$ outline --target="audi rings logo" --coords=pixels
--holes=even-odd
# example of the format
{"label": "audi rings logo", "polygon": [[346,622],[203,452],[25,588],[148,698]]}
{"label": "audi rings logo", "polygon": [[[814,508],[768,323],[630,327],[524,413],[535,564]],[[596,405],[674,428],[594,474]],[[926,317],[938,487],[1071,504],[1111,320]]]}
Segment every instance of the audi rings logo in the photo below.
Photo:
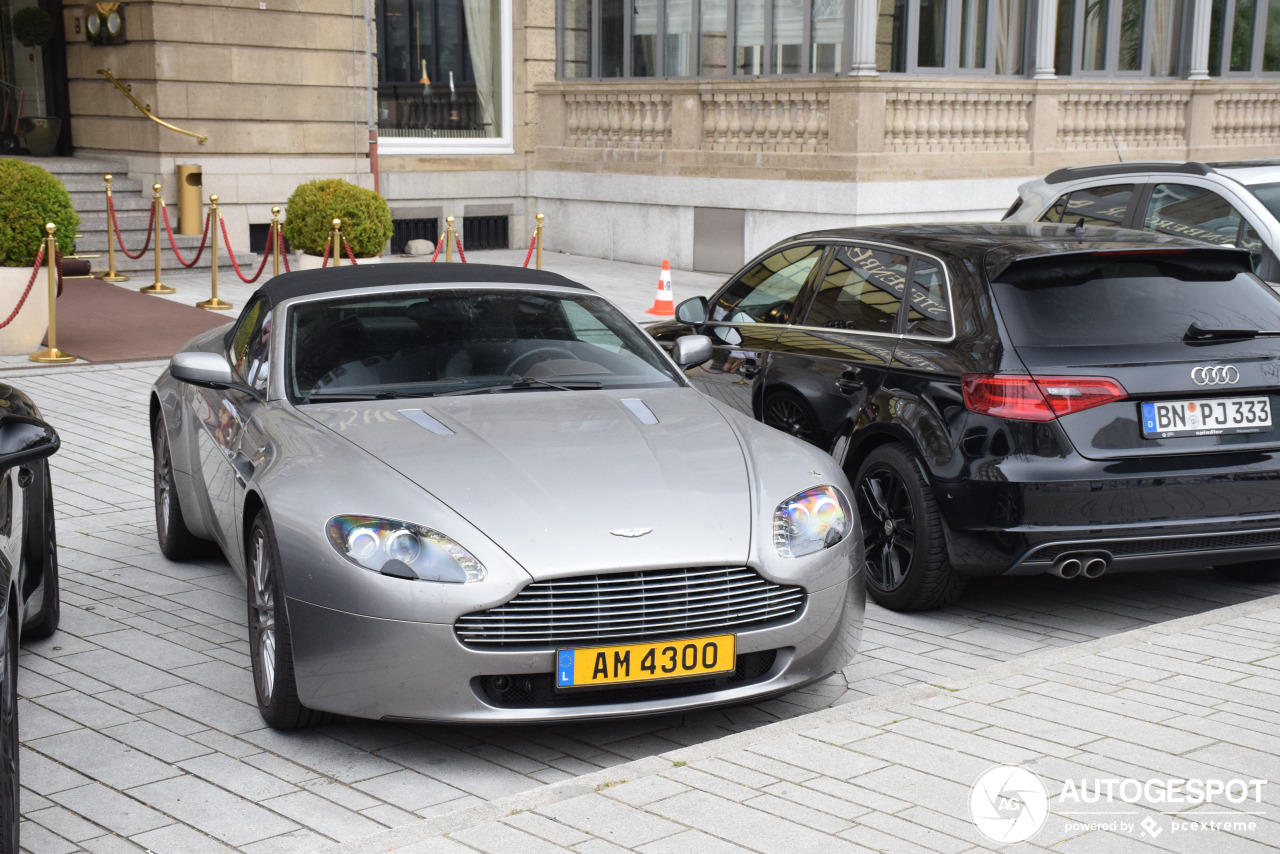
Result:
{"label": "audi rings logo", "polygon": [[1046,789],[1037,774],[1018,766],[998,766],[988,770],[976,781],[971,792],[969,805],[970,817],[979,831],[992,842],[999,844],[1022,842],[1034,836],[1042,827],[1047,817],[1049,801]]}
{"label": "audi rings logo", "polygon": [[1201,386],[1227,385],[1237,383],[1240,378],[1240,372],[1235,366],[1227,365],[1225,366],[1198,366],[1191,371],[1191,377],[1194,383]]}

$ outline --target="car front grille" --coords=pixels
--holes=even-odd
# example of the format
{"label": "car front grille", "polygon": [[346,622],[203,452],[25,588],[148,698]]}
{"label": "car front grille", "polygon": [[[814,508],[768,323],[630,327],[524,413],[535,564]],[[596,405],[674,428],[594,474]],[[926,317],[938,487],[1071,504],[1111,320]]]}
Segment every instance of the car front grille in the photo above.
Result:
{"label": "car front grille", "polygon": [[747,567],[649,570],[575,577],[532,583],[504,605],[461,617],[455,625],[455,633],[464,644],[483,647],[548,646],[583,643],[597,644],[661,639],[742,629],[785,620],[802,610],[805,594],[801,588],[769,582]]}

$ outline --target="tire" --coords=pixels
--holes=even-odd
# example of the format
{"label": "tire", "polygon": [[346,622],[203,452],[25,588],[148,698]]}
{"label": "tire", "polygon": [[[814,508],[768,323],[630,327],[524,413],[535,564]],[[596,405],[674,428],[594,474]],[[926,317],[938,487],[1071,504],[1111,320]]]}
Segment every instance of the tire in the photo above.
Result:
{"label": "tire", "polygon": [[0,852],[19,852],[20,810],[20,783],[17,691],[18,651],[15,605],[10,602],[10,619],[5,621],[0,658],[2,665],[0,672],[0,736],[4,739],[0,749]]}
{"label": "tire", "polygon": [[277,730],[289,730],[316,725],[331,720],[334,716],[308,709],[299,701],[294,671],[290,628],[280,578],[281,564],[277,545],[268,513],[263,508],[254,520],[247,543],[247,620],[255,695],[261,716],[268,725]]}
{"label": "tire", "polygon": [[28,518],[36,518],[37,529],[28,532],[30,537],[27,557],[33,567],[39,567],[43,591],[40,610],[31,617],[23,632],[25,638],[42,639],[50,636],[57,630],[60,620],[60,589],[57,553],[57,542],[50,470],[47,461],[43,466],[40,494],[36,496],[42,511]]}
{"label": "tire", "polygon": [[882,606],[895,611],[918,611],[944,607],[955,601],[964,589],[967,579],[955,571],[949,561],[939,511],[930,487],[914,458],[900,445],[884,445],[873,450],[862,463],[855,479],[854,490],[864,538],[866,586],[873,599]]}
{"label": "tire", "polygon": [[168,439],[162,416],[157,415],[152,425],[154,484],[157,535],[161,551],[166,558],[177,561],[185,560],[205,555],[210,551],[210,544],[193,534],[186,525],[176,488]]}
{"label": "tire", "polygon": [[1215,566],[1214,570],[1226,577],[1237,581],[1253,583],[1263,583],[1280,581],[1280,560],[1262,560],[1251,562],[1219,566]]}
{"label": "tire", "polygon": [[762,405],[761,419],[765,424],[816,446],[823,447],[823,436],[816,417],[808,403],[801,396],[786,390],[779,390],[768,393]]}

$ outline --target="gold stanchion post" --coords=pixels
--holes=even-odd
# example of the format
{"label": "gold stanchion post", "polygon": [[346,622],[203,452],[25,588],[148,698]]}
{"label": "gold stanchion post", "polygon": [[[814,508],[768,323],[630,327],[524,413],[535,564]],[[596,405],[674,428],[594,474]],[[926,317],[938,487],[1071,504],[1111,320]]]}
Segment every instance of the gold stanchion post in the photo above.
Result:
{"label": "gold stanchion post", "polygon": [[120,274],[116,270],[115,251],[116,238],[114,220],[111,214],[112,208],[112,181],[114,177],[108,173],[104,177],[106,184],[106,195],[108,200],[107,215],[107,228],[109,269],[107,273],[96,275],[98,279],[109,282],[121,282],[128,281],[130,277],[126,275]]}
{"label": "gold stanchion post", "polygon": [[453,249],[455,241],[455,231],[454,227],[455,219],[453,216],[447,216],[446,221],[445,252],[447,264],[452,262]]}
{"label": "gold stanchion post", "polygon": [[57,226],[53,223],[47,223],[45,227],[47,232],[45,254],[48,272],[48,287],[49,315],[47,341],[48,347],[29,356],[29,360],[40,363],[66,363],[75,361],[77,357],[61,351],[57,348],[56,337],[57,260],[57,244],[54,236]]}
{"label": "gold stanchion post", "polygon": [[280,223],[279,216],[281,209],[277,206],[272,206],[272,211],[273,219],[271,224],[269,236],[270,244],[270,248],[273,258],[273,276],[278,276],[280,273]]}
{"label": "gold stanchion post", "polygon": [[162,283],[161,278],[161,236],[163,224],[163,201],[161,197],[161,184],[156,182],[153,186],[154,194],[153,202],[154,214],[154,228],[155,278],[154,283],[148,287],[140,288],[140,292],[148,294],[159,295],[175,293],[175,289]]}
{"label": "gold stanchion post", "polygon": [[537,213],[536,218],[537,222],[535,230],[536,256],[536,269],[542,270],[542,241],[543,227],[545,216],[543,213]]}
{"label": "gold stanchion post", "polygon": [[342,247],[340,230],[341,228],[341,219],[335,218],[332,222],[333,230],[331,235],[333,267],[339,266]]}
{"label": "gold stanchion post", "polygon": [[208,310],[230,310],[234,305],[219,299],[217,278],[218,274],[217,245],[217,238],[220,231],[220,214],[217,207],[218,196],[212,193],[210,201],[209,223],[211,235],[211,266],[212,264],[211,299],[195,303],[197,307]]}

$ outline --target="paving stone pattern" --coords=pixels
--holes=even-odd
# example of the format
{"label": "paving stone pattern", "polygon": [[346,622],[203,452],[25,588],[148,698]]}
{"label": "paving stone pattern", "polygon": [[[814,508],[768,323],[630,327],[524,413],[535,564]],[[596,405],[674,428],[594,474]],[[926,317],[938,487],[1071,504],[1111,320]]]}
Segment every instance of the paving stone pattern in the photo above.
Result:
{"label": "paving stone pattern", "polygon": [[[959,606],[935,614],[899,615],[870,606],[862,654],[842,675],[778,699],[730,709],[586,725],[488,728],[395,725],[347,720],[311,731],[281,735],[264,727],[254,705],[248,657],[243,586],[221,558],[181,564],[164,560],[155,544],[146,395],[163,363],[29,368],[7,357],[2,377],[28,392],[63,436],[63,449],[53,460],[63,591],[62,629],[50,639],[24,645],[20,673],[24,846],[34,854],[84,850],[94,852],[311,851],[775,722],[920,684],[939,683],[975,669],[1255,598],[1280,588],[1226,582],[1209,573],[1127,575],[1085,583],[1027,577],[975,584]],[[607,268],[583,266],[601,291],[639,286]],[[1073,664],[1071,676],[1112,690],[1107,666]],[[1049,704],[1067,714],[1070,698],[1036,694],[1021,704]],[[1198,680],[1195,650],[1187,651],[1183,679]],[[635,840],[667,827],[650,818]],[[767,772],[784,758],[752,758]],[[1218,646],[1232,646],[1231,629]],[[1124,666],[1149,666],[1140,658]]]}
{"label": "paving stone pattern", "polygon": [[[1022,659],[929,686],[915,686],[644,760],[335,848],[329,854],[465,854],[487,852],[690,854],[869,854],[873,852],[1056,852],[1070,854],[1149,852],[1263,854],[1280,849],[1280,785],[1273,779],[1280,755],[1280,595]],[[1043,824],[1027,841],[1001,846],[982,836],[970,816],[973,783],[997,765],[1020,766],[1038,775],[1049,801]],[[1137,795],[1137,802],[1091,803],[1061,797],[1067,780],[1097,788],[1100,781],[1158,782],[1168,779],[1265,781],[1234,802],[1219,794],[1212,802],[1175,805]]]}

